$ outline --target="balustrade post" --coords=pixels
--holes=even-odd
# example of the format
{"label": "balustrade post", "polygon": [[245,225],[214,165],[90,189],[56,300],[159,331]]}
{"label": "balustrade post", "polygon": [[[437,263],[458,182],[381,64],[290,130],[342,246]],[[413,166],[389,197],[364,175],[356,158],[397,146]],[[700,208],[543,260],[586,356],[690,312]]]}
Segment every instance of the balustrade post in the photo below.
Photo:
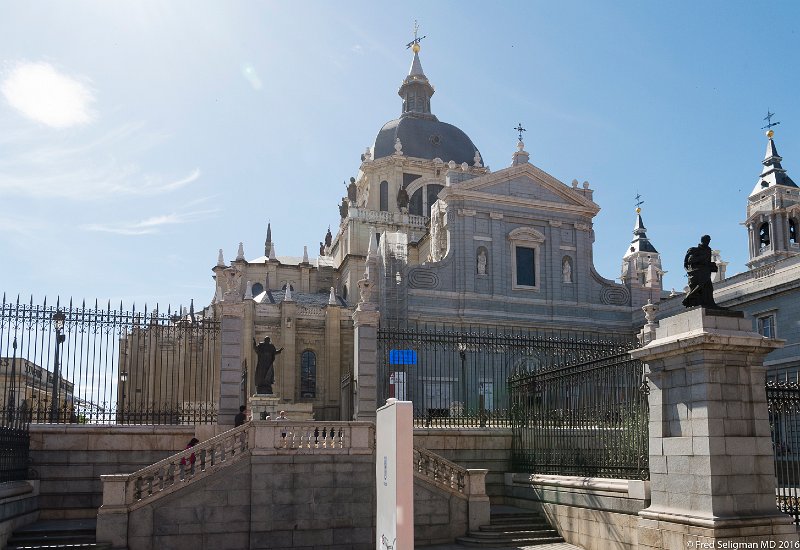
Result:
{"label": "balustrade post", "polygon": [[470,531],[477,531],[481,525],[490,525],[490,499],[486,494],[485,479],[489,469],[467,469],[465,492],[468,498],[468,518]]}
{"label": "balustrade post", "polygon": [[103,500],[97,516],[96,539],[98,543],[111,543],[112,548],[127,548],[128,516],[128,499],[126,484],[129,476],[126,474],[100,475],[103,486]]}

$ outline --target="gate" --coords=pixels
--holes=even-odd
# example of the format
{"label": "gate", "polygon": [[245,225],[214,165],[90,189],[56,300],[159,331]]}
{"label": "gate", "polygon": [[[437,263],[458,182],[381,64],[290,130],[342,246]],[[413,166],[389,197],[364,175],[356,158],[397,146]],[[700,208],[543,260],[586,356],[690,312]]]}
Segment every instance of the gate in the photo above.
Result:
{"label": "gate", "polygon": [[800,387],[798,383],[785,380],[768,380],[766,384],[766,392],[769,411],[769,417],[773,446],[775,473],[777,483],[776,498],[778,508],[783,512],[792,516],[796,524],[800,524]]}
{"label": "gate", "polygon": [[378,402],[382,403],[389,397],[412,401],[415,425],[429,427],[511,427],[508,379],[512,376],[534,372],[558,365],[570,364],[631,349],[635,342],[631,335],[603,335],[565,331],[541,331],[501,328],[470,327],[422,323],[381,327],[378,332]]}
{"label": "gate", "polygon": [[220,343],[218,322],[194,313],[193,307],[176,311],[142,310],[104,307],[55,303],[11,302],[4,295],[0,308],[0,359],[3,379],[0,412],[7,423],[9,418],[22,427],[29,423],[144,424],[195,424],[215,422],[219,388],[217,361]]}
{"label": "gate", "polygon": [[512,442],[512,470],[516,472],[630,479],[649,479],[648,432],[648,385],[643,379],[643,364],[625,352],[568,366],[541,370],[513,377],[509,382],[512,405],[513,438]]}

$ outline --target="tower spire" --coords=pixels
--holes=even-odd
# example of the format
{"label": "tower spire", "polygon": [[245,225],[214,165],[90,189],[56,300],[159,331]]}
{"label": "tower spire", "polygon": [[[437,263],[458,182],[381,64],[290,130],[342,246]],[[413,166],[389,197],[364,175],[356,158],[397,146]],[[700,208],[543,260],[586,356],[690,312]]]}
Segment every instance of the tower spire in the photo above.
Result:
{"label": "tower spire", "polygon": [[768,140],[765,157],[762,163],[764,167],[760,175],[757,183],[751,194],[751,196],[773,186],[778,185],[789,187],[797,187],[797,184],[787,175],[786,171],[781,164],[782,158],[778,153],[773,138],[774,134],[773,127],[781,123],[779,122],[772,122],[772,118],[775,114],[768,111],[767,116],[763,119],[768,121],[768,124],[761,129],[768,129],[765,134]]}
{"label": "tower spire", "polygon": [[402,117],[407,115],[436,118],[431,114],[430,103],[430,98],[434,94],[434,90],[423,71],[419,55],[421,40],[427,37],[418,35],[418,25],[415,20],[414,33],[414,39],[406,45],[406,49],[411,49],[414,55],[410,69],[398,92],[403,101]]}
{"label": "tower spire", "polygon": [[271,256],[272,247],[271,222],[268,222],[268,226],[266,236],[264,254],[266,258],[270,258]]}

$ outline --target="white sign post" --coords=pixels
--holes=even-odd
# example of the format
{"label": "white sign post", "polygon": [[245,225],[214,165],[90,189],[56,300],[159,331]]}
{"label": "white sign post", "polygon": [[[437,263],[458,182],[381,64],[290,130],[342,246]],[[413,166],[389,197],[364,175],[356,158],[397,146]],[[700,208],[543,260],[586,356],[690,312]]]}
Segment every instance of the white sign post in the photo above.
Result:
{"label": "white sign post", "polygon": [[376,425],[376,465],[377,501],[376,550],[414,550],[413,441],[413,407],[411,401],[398,401],[390,397],[385,405],[377,410]]}

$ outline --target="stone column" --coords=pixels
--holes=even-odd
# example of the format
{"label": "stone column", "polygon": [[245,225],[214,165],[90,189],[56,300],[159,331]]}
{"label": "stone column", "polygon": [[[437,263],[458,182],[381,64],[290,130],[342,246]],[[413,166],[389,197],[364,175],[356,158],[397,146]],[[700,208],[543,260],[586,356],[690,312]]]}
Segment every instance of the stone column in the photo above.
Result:
{"label": "stone column", "polygon": [[792,518],[778,512],[776,505],[772,447],[766,402],[764,356],[783,343],[751,332],[752,324],[741,313],[694,308],[661,321],[656,331],[656,338],[643,348],[630,353],[646,363],[646,375],[649,381],[651,505],[639,513],[639,549],[722,548],[721,544],[768,541],[798,541]]}
{"label": "stone column", "polygon": [[354,420],[375,422],[377,406],[377,333],[380,315],[378,311],[361,309],[362,303],[353,314],[354,330],[354,367],[353,378],[355,393],[353,402],[354,406]]}
{"label": "stone column", "polygon": [[242,352],[243,345],[251,342],[242,342],[245,313],[245,305],[241,302],[234,302],[230,303],[222,302],[221,336],[220,387],[218,409],[218,424],[226,426],[233,425],[235,416],[239,411],[243,363],[245,357]]}

